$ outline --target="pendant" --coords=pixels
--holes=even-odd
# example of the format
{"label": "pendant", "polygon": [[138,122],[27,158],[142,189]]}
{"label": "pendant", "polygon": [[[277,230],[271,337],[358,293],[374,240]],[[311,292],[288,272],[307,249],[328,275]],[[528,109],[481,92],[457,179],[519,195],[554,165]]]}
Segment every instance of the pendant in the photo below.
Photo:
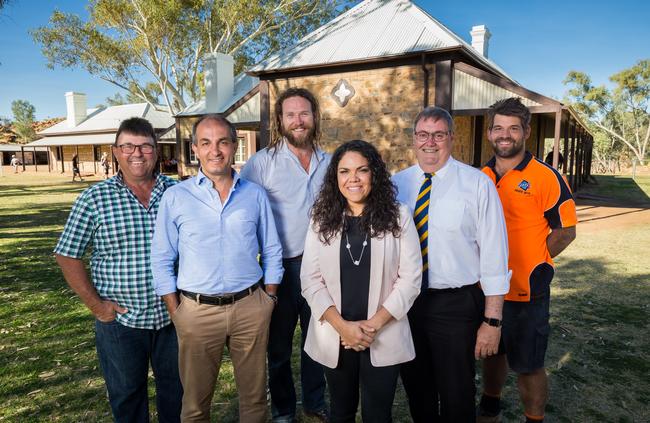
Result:
{"label": "pendant", "polygon": [[354,264],[357,266],[359,266],[360,262],[359,260],[355,261],[354,260]]}

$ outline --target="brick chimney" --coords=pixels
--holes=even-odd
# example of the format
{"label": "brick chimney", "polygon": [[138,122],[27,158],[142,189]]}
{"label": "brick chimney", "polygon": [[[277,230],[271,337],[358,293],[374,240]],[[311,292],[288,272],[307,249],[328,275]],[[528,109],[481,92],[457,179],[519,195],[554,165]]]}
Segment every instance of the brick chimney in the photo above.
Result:
{"label": "brick chimney", "polygon": [[484,25],[478,25],[472,27],[470,34],[472,36],[472,40],[471,44],[474,49],[479,53],[486,58],[488,58],[488,51],[489,41],[491,34],[488,28]]}
{"label": "brick chimney", "polygon": [[221,112],[221,110],[232,97],[234,92],[234,61],[231,55],[220,53],[210,53],[204,56],[204,71],[206,110],[209,113],[214,113]]}
{"label": "brick chimney", "polygon": [[87,113],[87,109],[86,94],[71,92],[65,93],[67,112],[67,117],[66,121],[69,128],[73,128],[77,126],[86,119]]}

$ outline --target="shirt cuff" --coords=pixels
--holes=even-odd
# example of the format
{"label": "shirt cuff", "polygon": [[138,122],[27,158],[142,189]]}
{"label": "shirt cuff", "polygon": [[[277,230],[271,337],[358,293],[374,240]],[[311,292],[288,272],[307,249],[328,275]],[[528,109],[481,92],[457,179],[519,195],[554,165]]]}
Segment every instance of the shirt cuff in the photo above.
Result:
{"label": "shirt cuff", "polygon": [[157,295],[161,297],[168,294],[175,293],[177,292],[177,288],[175,285],[165,284],[166,285],[161,285],[155,286],[155,291]]}
{"label": "shirt cuff", "polygon": [[485,277],[481,277],[480,281],[481,287],[483,291],[485,296],[491,296],[504,295],[509,292],[510,284],[510,280],[513,272],[510,269],[506,275],[495,276]]}

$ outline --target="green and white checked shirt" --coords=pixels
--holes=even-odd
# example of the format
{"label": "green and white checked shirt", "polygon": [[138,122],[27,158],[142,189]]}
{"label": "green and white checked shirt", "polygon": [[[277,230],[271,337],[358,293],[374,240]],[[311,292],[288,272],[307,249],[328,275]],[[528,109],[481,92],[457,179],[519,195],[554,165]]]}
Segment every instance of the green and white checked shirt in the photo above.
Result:
{"label": "green and white checked shirt", "polygon": [[81,258],[89,244],[92,243],[92,253],[90,263],[92,281],[100,297],[106,300],[111,300],[128,309],[127,313],[117,315],[117,322],[129,327],[144,329],[158,329],[169,324],[170,320],[163,301],[155,294],[150,267],[150,251],[152,235],[160,200],[165,190],[177,181],[162,175],[157,175],[155,185],[147,209],[142,205],[128,187],[124,184],[121,173],[114,177],[86,189],[75,201],[62,234],[54,250],[56,254],[77,259]]}

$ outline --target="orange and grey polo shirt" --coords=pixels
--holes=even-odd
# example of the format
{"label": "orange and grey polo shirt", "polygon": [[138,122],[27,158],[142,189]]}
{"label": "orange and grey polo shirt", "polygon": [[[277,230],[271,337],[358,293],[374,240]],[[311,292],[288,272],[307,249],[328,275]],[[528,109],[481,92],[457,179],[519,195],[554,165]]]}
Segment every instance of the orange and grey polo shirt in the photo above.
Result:
{"label": "orange and grey polo shirt", "polygon": [[554,275],[553,262],[547,247],[546,240],[551,229],[575,226],[577,222],[575,203],[569,187],[560,173],[550,166],[534,157],[527,151],[521,163],[500,178],[496,174],[494,157],[483,167],[483,172],[489,176],[495,184],[503,207],[508,235],[509,251],[509,267],[512,271],[512,278],[510,282],[510,290],[504,299],[511,301],[527,302],[546,291]]}

